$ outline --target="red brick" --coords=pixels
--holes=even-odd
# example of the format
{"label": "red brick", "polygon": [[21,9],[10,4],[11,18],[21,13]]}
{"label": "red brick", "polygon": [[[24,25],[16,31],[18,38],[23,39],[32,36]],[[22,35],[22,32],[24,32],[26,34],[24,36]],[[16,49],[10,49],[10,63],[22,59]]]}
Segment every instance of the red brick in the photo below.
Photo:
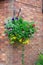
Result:
{"label": "red brick", "polygon": [[[42,32],[43,28],[42,17],[42,9],[41,11],[42,7],[42,4],[41,6],[42,0],[19,0],[16,2],[14,2],[14,7],[15,5],[18,11],[20,7],[21,8],[22,8],[21,14],[24,18],[25,20],[30,21],[35,21],[36,27],[38,27],[39,28],[37,32],[38,33],[35,33],[33,40],[32,38],[30,44],[25,46],[24,45],[25,51],[24,50],[25,59],[24,57],[25,65],[34,65],[34,64],[36,60],[38,55],[43,48],[43,43],[42,45],[43,41],[43,35],[42,37],[43,31]],[[21,60],[22,56],[21,58],[22,51],[22,47],[20,46],[19,45],[17,49],[17,47],[15,48],[16,47],[13,48],[9,43],[9,41],[7,37],[3,35],[5,29],[4,28],[3,23],[4,25],[4,20],[8,17],[14,15],[12,14],[13,12],[11,7],[10,9],[9,5],[12,3],[8,1],[10,0],[7,1],[3,3],[4,2],[0,3],[0,49],[3,49],[3,53],[4,52],[7,54],[3,55],[1,50],[0,52],[2,55],[1,54],[1,59],[2,61],[6,61],[5,65],[7,64],[8,65],[12,64],[10,65],[14,64],[15,65],[22,65],[22,62],[21,64],[22,61]],[[11,4],[11,6],[12,6],[12,5]]]}

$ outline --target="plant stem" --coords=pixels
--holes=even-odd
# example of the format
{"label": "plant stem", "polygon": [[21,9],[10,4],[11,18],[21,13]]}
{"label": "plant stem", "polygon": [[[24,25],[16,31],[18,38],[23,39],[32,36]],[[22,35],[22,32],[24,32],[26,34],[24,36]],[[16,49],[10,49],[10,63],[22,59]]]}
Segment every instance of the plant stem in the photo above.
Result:
{"label": "plant stem", "polygon": [[24,65],[24,45],[22,45],[22,65]]}

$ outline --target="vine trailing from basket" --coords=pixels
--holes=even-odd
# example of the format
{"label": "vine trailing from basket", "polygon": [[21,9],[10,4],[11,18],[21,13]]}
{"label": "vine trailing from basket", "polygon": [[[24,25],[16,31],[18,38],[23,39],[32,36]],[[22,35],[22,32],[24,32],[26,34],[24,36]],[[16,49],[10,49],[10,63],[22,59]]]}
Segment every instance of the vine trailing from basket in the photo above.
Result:
{"label": "vine trailing from basket", "polygon": [[26,65],[24,63],[24,51],[25,49],[23,44],[22,47],[22,65]]}

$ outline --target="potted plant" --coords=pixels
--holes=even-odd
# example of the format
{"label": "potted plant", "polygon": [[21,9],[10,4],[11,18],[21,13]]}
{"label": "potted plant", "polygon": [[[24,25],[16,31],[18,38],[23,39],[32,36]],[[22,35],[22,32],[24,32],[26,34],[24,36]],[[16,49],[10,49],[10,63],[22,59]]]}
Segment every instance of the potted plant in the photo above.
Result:
{"label": "potted plant", "polygon": [[19,17],[15,17],[7,19],[5,22],[6,22],[5,24],[5,28],[6,30],[5,31],[6,37],[7,35],[10,42],[10,44],[14,46],[14,45],[18,46],[16,45],[22,45],[22,57],[21,62],[22,60],[22,65],[26,65],[24,63],[24,49],[25,51],[24,46],[25,44],[29,44],[30,42],[30,40],[33,36],[36,31],[36,27],[34,23],[35,22],[29,22],[25,20],[20,16]]}
{"label": "potted plant", "polygon": [[11,43],[12,45],[16,43],[15,42],[19,44],[19,43],[22,44],[27,44],[31,41],[30,40],[33,36],[36,31],[36,28],[34,22],[29,22],[25,20],[24,21],[22,17],[16,17],[14,18],[15,17],[8,19],[6,24],[5,22],[5,24],[6,31],[5,32],[8,37],[10,41],[10,45]]}

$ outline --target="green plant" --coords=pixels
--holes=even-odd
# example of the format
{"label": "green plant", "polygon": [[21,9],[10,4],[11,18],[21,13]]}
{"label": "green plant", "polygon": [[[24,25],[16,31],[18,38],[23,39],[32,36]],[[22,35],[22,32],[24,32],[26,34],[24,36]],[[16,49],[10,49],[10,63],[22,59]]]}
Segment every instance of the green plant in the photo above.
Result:
{"label": "green plant", "polygon": [[38,59],[35,64],[36,65],[43,65],[43,54],[40,53]]}
{"label": "green plant", "polygon": [[29,40],[33,35],[36,31],[36,28],[34,22],[29,22],[22,19],[24,18],[20,17],[19,18],[15,18],[9,19],[5,25],[6,31],[5,31],[7,36],[8,36],[9,39],[11,44],[15,44],[13,43],[16,42],[18,43],[19,42],[24,44],[28,42]]}

